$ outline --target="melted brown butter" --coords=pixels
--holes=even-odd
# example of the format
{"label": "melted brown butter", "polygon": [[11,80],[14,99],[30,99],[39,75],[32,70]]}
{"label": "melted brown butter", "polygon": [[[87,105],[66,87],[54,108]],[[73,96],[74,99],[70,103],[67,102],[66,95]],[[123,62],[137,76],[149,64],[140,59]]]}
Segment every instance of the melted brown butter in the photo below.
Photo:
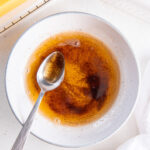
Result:
{"label": "melted brown butter", "polygon": [[78,32],[68,32],[66,33],[62,33],[50,38],[41,44],[35,51],[32,55],[29,60],[26,68],[25,79],[25,84],[26,90],[28,95],[32,101],[36,101],[40,91],[39,87],[36,80],[36,74],[39,67],[41,63],[48,55],[54,51],[60,51],[63,53],[65,60],[65,75],[64,80],[60,86],[54,90],[46,93],[41,104],[40,109],[42,113],[53,121],[58,121],[62,124],[69,125],[79,125],[88,123],[93,121],[101,117],[112,105],[117,95],[119,87],[120,77],[118,64],[108,48],[102,42],[95,38],[87,34]]}

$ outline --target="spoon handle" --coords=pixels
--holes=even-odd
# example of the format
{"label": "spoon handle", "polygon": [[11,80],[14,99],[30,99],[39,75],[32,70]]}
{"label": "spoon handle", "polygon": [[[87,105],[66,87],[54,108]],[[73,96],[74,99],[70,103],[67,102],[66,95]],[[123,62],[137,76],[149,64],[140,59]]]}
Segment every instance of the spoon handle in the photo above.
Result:
{"label": "spoon handle", "polygon": [[35,116],[40,104],[45,92],[41,91],[39,96],[34,106],[27,119],[16,140],[11,150],[22,150],[28,135],[30,131],[31,126],[34,120]]}

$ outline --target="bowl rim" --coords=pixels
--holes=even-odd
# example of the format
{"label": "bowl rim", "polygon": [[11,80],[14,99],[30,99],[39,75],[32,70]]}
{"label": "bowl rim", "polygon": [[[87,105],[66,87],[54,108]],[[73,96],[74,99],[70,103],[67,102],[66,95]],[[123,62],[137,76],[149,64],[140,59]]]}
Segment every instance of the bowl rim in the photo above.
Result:
{"label": "bowl rim", "polygon": [[136,65],[138,75],[137,73],[138,82],[137,80],[138,86],[136,96],[133,106],[129,113],[128,117],[124,120],[118,128],[108,136],[103,139],[99,141],[98,139],[94,142],[85,144],[81,144],[77,146],[73,145],[74,146],[63,145],[51,142],[43,138],[42,138],[35,134],[31,131],[30,133],[37,138],[45,142],[54,146],[57,146],[67,148],[80,148],[82,147],[94,145],[94,144],[102,142],[107,139],[108,139],[112,136],[117,133],[120,128],[125,124],[130,117],[135,108],[136,104],[137,104],[137,100],[139,96],[139,90],[141,81],[141,77],[139,69],[139,64],[135,56],[136,56],[134,52],[131,48],[127,40],[117,28],[106,20],[101,17],[98,16],[93,14],[79,11],[63,11],[65,12],[61,12],[50,15],[41,19],[35,23],[30,26],[30,27],[26,29],[16,41],[12,48],[11,47],[11,51],[8,57],[5,69],[4,80],[5,84],[5,88],[7,100],[12,112],[14,115],[16,119],[23,127],[23,124],[19,119],[15,113],[11,104],[10,101],[8,94],[7,87],[6,79],[8,67],[9,61],[13,51],[14,51],[15,47],[20,39],[24,36],[24,34],[30,30],[33,27],[37,24],[49,18],[54,17],[59,15],[72,14],[78,14],[90,16],[102,22],[110,27],[121,36],[124,41],[128,46],[133,57]]}

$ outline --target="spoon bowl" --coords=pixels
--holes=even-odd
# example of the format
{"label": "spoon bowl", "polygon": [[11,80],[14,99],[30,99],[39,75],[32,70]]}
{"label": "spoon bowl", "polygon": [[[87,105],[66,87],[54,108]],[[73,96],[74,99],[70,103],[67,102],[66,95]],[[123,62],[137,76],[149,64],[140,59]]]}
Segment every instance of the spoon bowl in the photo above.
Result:
{"label": "spoon bowl", "polygon": [[[58,87],[61,83],[64,77],[64,72],[65,72],[64,68],[65,64],[64,61],[64,57],[62,53],[58,51],[56,51],[52,53],[48,56],[46,58],[42,63],[39,68],[37,74],[37,81],[41,89],[41,90],[45,91],[49,91],[54,89]],[[45,67],[48,66],[47,68]]]}

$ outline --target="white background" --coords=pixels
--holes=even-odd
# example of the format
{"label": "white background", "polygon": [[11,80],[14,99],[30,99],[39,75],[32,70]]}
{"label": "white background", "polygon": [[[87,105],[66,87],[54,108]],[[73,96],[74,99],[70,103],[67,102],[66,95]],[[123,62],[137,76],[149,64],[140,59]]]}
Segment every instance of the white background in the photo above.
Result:
{"label": "white background", "polygon": [[[21,128],[21,126],[16,119],[11,111],[7,101],[5,90],[5,69],[8,58],[12,47],[21,34],[29,27],[34,23],[42,18],[55,13],[65,11],[81,11],[91,13],[101,17],[113,24],[122,33],[129,43],[135,53],[136,56],[139,63],[141,76],[147,63],[150,58],[150,20],[148,20],[150,17],[150,13],[148,10],[149,4],[143,4],[141,0],[122,1],[120,0],[59,0],[53,0],[35,12],[10,29],[6,32],[0,35],[0,149],[5,150],[10,150],[13,143]],[[138,134],[138,130],[136,124],[133,112],[129,119],[119,130],[119,131],[109,138],[104,141],[88,147],[81,148],[81,150],[114,150],[121,144],[131,137],[132,137]],[[31,135],[30,135],[25,146],[24,150],[65,150],[65,148],[62,148],[51,145],[44,142]],[[67,150],[72,150],[71,148]]]}

